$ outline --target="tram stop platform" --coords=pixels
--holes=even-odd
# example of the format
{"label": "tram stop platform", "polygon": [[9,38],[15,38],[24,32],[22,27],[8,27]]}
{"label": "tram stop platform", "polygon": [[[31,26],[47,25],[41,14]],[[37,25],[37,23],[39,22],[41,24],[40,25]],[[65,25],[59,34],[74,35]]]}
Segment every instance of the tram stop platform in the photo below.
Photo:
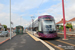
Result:
{"label": "tram stop platform", "polygon": [[[66,35],[69,37],[75,37],[75,32],[70,31],[72,32],[68,31],[67,30]],[[57,32],[58,35],[64,35],[64,34],[63,30],[62,32]]]}
{"label": "tram stop platform", "polygon": [[44,44],[39,41],[36,41],[30,36],[26,33],[25,34],[19,35],[17,35],[10,40],[9,40],[2,44],[0,44],[0,50],[49,50]]}

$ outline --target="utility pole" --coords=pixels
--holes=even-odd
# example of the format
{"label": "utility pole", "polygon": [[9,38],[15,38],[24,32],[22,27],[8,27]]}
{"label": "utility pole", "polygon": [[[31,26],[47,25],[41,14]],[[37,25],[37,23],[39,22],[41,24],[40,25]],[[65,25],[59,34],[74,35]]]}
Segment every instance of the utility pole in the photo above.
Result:
{"label": "utility pole", "polygon": [[64,4],[64,0],[62,0],[62,6],[63,16],[63,20],[64,32],[64,39],[66,39],[66,28],[65,25],[66,27],[65,20],[65,15]]}

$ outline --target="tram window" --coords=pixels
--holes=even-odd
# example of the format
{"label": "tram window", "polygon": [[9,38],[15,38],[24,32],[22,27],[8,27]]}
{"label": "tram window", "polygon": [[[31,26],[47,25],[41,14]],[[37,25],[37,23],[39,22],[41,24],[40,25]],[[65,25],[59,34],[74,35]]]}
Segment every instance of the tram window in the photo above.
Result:
{"label": "tram window", "polygon": [[47,24],[46,27],[47,28],[49,28]]}
{"label": "tram window", "polygon": [[46,25],[46,28],[51,28],[53,26],[51,25]]}

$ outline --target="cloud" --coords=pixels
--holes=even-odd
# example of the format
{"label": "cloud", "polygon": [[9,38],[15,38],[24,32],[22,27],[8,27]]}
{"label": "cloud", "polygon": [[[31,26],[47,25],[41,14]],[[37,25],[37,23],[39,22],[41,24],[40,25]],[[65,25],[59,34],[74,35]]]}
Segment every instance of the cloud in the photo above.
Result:
{"label": "cloud", "polygon": [[30,21],[26,21],[26,20],[22,18],[24,17],[17,15],[19,14],[13,14],[12,12],[11,18],[12,16],[11,21],[12,21],[14,26],[16,26],[21,25],[25,27],[27,25],[24,25],[30,23]]}
{"label": "cloud", "polygon": [[42,10],[40,11],[44,11],[40,14],[38,15],[49,15],[53,16],[56,22],[57,22],[63,18],[62,13],[62,3],[57,3],[59,4],[54,5],[53,4],[50,8]]}
{"label": "cloud", "polygon": [[[55,19],[56,22],[60,21],[63,17],[62,10],[62,2],[58,3],[56,5],[52,5],[50,8],[42,10],[40,11],[43,11],[42,14],[47,14],[52,15]],[[75,2],[74,4],[75,0],[66,0],[65,3],[65,18],[66,20],[70,20],[70,19],[75,17]],[[44,11],[45,11],[45,12],[44,13]]]}
{"label": "cloud", "polygon": [[[70,19],[75,17],[75,3],[74,2],[75,0],[69,0],[65,1],[65,18],[66,20],[70,20]],[[55,13],[53,13],[55,16],[56,22],[60,21],[63,17],[62,10],[62,4],[59,3],[56,5],[56,8],[52,10],[55,10],[53,12]],[[59,4],[61,6],[57,7]]]}
{"label": "cloud", "polygon": [[[30,22],[25,20],[26,19],[20,18],[21,17],[17,14],[13,14],[12,12],[11,16],[11,20],[13,23],[12,27],[14,27],[20,25],[24,26],[25,28],[25,24]],[[0,13],[0,23],[3,25],[8,25],[6,26],[10,27],[10,14],[8,13]],[[21,19],[22,20],[20,20],[20,19]],[[20,22],[21,21],[21,24]]]}
{"label": "cloud", "polygon": [[66,4],[65,11],[65,15],[67,20],[71,20],[70,19],[75,17],[75,2],[74,4],[75,0],[69,0],[68,4],[67,2]]}
{"label": "cloud", "polygon": [[3,24],[9,25],[9,14],[7,13],[0,13],[0,23]]}
{"label": "cloud", "polygon": [[[14,11],[15,12],[16,11],[16,12],[19,11],[19,12],[24,12],[25,10],[28,10],[33,8],[37,8],[41,3],[43,4],[43,3],[48,2],[49,0],[34,0],[32,1],[32,0],[22,0],[22,1],[19,1],[17,0],[17,1],[13,0],[14,3],[12,4],[12,11]],[[18,2],[17,1],[18,1]]]}
{"label": "cloud", "polygon": [[[22,25],[25,27],[26,22],[28,25],[30,22],[31,21],[27,21],[24,19],[19,17],[23,15],[23,16],[27,16],[24,14],[19,14],[15,12],[20,12],[18,13],[23,12],[25,12],[23,11],[29,10],[33,8],[37,8],[42,2],[42,4],[49,1],[50,0],[43,0],[43,3],[42,0],[32,0],[34,1],[30,0],[11,0],[11,22],[12,20],[13,24],[14,27],[21,24]],[[3,3],[2,5],[0,2],[0,23],[3,24],[8,25],[6,26],[10,27],[10,13],[9,15],[10,11],[9,7],[10,9],[9,5],[10,7],[10,5],[6,3],[6,1],[4,0],[5,2],[5,4]],[[20,24],[20,20],[21,18],[21,22]]]}
{"label": "cloud", "polygon": [[38,14],[38,16],[43,15],[50,15],[47,13],[42,13]]}
{"label": "cloud", "polygon": [[[22,24],[25,28],[25,24],[29,24],[31,22],[29,21],[24,20],[26,19],[21,18],[20,17],[21,15],[26,16],[25,14],[18,14],[19,11],[19,13],[24,12],[27,10],[33,9],[34,8],[38,8],[41,2],[42,4],[47,2],[50,0],[43,0],[43,3],[42,0],[32,0],[34,1],[30,0],[12,0],[11,3],[11,8],[12,6],[11,10],[12,9],[11,13],[12,11],[11,16],[11,20],[14,24],[14,27],[18,25],[20,25],[20,19],[21,19],[21,26]],[[63,17],[62,12],[62,3],[61,2],[55,5],[53,5],[49,8],[43,10],[39,10],[40,14],[39,14],[35,16],[42,15],[51,15],[55,18],[56,22],[60,21]],[[9,27],[10,27],[10,23],[9,20],[10,22],[9,18],[10,20],[9,16],[10,18],[9,13],[9,5],[1,4],[0,5],[0,23],[7,25]],[[68,20],[74,17],[75,17],[75,2],[74,4],[75,0],[66,0],[65,3],[65,13],[66,11],[65,16],[66,20]],[[16,12],[17,12],[17,13],[13,13]],[[53,0],[55,1],[57,1],[55,0]],[[60,0],[57,0],[58,1]],[[27,15],[28,15],[28,14],[27,13]]]}
{"label": "cloud", "polygon": [[2,4],[0,4],[0,11],[2,11],[4,7],[4,5]]}

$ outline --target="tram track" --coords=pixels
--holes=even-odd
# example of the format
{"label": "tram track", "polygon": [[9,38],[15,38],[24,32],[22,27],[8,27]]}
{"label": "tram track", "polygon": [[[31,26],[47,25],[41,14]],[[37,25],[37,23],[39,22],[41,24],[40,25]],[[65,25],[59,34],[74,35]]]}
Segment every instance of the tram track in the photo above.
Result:
{"label": "tram track", "polygon": [[44,40],[45,42],[51,45],[60,50],[65,50],[63,48],[59,47],[56,45],[46,40]]}
{"label": "tram track", "polygon": [[67,44],[73,46],[75,46],[75,45],[68,42],[63,41],[59,40],[56,40],[56,41]]}
{"label": "tram track", "polygon": [[[73,48],[72,50],[75,50],[75,44],[70,43],[62,40],[53,40],[53,41],[52,40],[44,40],[46,43],[48,43],[49,45],[51,45],[56,48],[60,50],[67,50],[65,48],[62,47],[65,46],[67,47],[67,46],[72,46]],[[60,44],[60,46],[58,44]],[[57,43],[59,43],[57,44]],[[62,46],[60,47],[60,46]],[[55,42],[54,42],[55,41]]]}
{"label": "tram track", "polygon": [[[55,49],[55,50],[66,50],[65,48],[68,46],[71,46],[74,47],[74,48],[72,48],[71,50],[75,50],[75,43],[73,41],[75,40],[74,38],[71,37],[71,38],[68,38],[68,40],[62,40],[63,37],[60,36],[59,40],[58,38],[56,38],[52,40],[50,39],[47,40],[47,39],[43,40],[42,38],[41,40],[43,40],[43,41]],[[70,48],[67,48],[67,50],[69,50]],[[66,46],[66,47],[63,46]],[[33,37],[34,38],[34,37]],[[35,38],[36,39],[36,38]],[[72,43],[73,42],[73,43]]]}

